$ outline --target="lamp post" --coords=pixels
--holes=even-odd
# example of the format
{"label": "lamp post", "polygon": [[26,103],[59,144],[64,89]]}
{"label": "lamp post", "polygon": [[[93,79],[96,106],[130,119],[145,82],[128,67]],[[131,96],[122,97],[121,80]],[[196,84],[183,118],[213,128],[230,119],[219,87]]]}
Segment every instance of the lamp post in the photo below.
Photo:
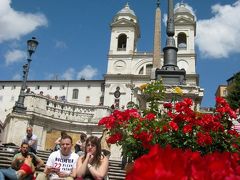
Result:
{"label": "lamp post", "polygon": [[27,61],[27,62],[28,63],[23,65],[23,78],[20,93],[18,99],[18,101],[16,101],[15,106],[13,108],[13,112],[22,113],[24,113],[26,111],[26,107],[24,107],[24,103],[25,95],[26,84],[30,67],[30,64],[32,60],[31,57],[32,55],[35,51],[38,45],[38,42],[35,37],[31,37],[33,38],[27,41],[28,54]]}

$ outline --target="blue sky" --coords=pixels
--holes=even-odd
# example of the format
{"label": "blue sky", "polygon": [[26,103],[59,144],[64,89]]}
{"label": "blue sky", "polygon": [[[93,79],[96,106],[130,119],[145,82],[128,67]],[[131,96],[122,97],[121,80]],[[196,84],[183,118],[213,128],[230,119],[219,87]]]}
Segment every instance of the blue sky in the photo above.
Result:
{"label": "blue sky", "polygon": [[[29,77],[30,80],[63,79],[77,79],[84,77],[87,79],[103,79],[107,66],[107,57],[110,39],[110,24],[115,14],[124,7],[127,1],[137,16],[140,23],[141,34],[141,38],[138,42],[138,51],[143,52],[152,52],[153,46],[153,35],[154,17],[156,5],[156,0],[91,0],[40,0],[36,1],[28,0],[0,0],[0,80],[17,80],[21,79],[22,73],[22,66],[26,61],[26,41],[33,36],[37,37],[39,45],[35,54],[33,54]],[[200,76],[200,86],[205,89],[205,95],[203,99],[202,106],[214,106],[214,94],[219,84],[226,84],[227,79],[240,70],[240,0],[214,0],[208,1],[184,0],[197,18],[197,33],[196,42],[197,64],[197,72]],[[167,1],[160,0],[162,16],[167,13]],[[182,1],[174,0],[175,5]],[[165,34],[162,34],[162,38],[165,38]],[[166,42],[162,42],[163,48]]]}

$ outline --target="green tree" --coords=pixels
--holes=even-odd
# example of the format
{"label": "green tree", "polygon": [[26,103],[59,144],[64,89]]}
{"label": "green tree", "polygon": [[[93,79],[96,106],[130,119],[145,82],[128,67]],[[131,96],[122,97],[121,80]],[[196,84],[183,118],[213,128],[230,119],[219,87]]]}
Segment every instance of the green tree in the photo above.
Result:
{"label": "green tree", "polygon": [[146,101],[149,103],[149,107],[148,108],[144,110],[144,114],[147,114],[151,112],[157,115],[161,115],[158,113],[160,113],[159,108],[160,102],[164,99],[165,95],[165,88],[161,80],[157,80],[159,81],[156,81],[146,84],[144,88],[143,87],[143,92],[146,96],[147,95]]}
{"label": "green tree", "polygon": [[233,76],[233,81],[227,88],[228,94],[226,98],[231,107],[231,108],[236,109],[240,107],[240,72],[239,72]]}

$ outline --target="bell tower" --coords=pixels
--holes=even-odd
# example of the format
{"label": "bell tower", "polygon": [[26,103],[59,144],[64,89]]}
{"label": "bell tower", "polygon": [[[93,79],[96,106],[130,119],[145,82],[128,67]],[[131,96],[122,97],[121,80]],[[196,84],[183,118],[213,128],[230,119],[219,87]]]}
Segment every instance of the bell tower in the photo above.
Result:
{"label": "bell tower", "polygon": [[132,11],[127,3],[124,8],[119,11],[114,17],[110,27],[111,27],[111,37],[110,44],[109,55],[124,54],[133,54],[134,51],[136,51],[136,47],[137,41],[140,36],[140,34],[138,22],[137,18],[133,10]]}
{"label": "bell tower", "polygon": [[176,46],[178,49],[178,54],[177,63],[180,69],[185,69],[186,73],[186,84],[197,85],[199,84],[199,77],[197,73],[196,72],[196,57],[195,48],[194,43],[195,45],[196,27],[196,23],[195,18],[193,14],[182,1],[177,8],[176,7],[174,15],[175,29],[175,34],[174,39],[175,37]]}
{"label": "bell tower", "polygon": [[104,99],[104,104],[117,108],[125,107],[131,96],[132,90],[129,88],[134,80],[133,80],[136,73],[136,63],[139,61],[135,59],[137,52],[137,42],[140,37],[140,30],[138,20],[136,16],[134,11],[129,7],[128,2],[121,10],[117,12],[112,21],[110,25],[111,33],[110,44],[108,56],[108,63],[107,72],[104,77],[105,81],[105,94],[108,98]]}
{"label": "bell tower", "polygon": [[110,45],[108,56],[108,63],[107,74],[131,74],[131,64],[133,55],[137,50],[136,45],[137,47],[137,42],[140,37],[140,31],[138,21],[136,16],[133,10],[131,9],[130,8],[128,4],[126,4],[124,8],[119,11],[114,17],[112,21],[110,26],[111,30],[111,34]]}

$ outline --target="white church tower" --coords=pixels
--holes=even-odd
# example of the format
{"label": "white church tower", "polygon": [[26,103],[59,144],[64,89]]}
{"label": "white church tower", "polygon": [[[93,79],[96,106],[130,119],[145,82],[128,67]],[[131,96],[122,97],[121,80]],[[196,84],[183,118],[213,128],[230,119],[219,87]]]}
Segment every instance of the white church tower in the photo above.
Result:
{"label": "white church tower", "polygon": [[199,86],[199,77],[197,73],[196,72],[196,60],[195,45],[196,27],[196,23],[195,18],[190,10],[186,8],[184,3],[180,3],[179,7],[175,9],[175,15],[174,19],[175,27],[175,39],[176,45],[178,49],[177,63],[179,68],[181,69],[185,69],[186,73],[186,84],[191,85]]}
{"label": "white church tower", "polygon": [[140,31],[137,18],[133,10],[132,11],[127,3],[125,7],[116,14],[111,24],[111,36],[109,54],[108,65],[107,74],[119,74],[117,73],[125,74],[129,74],[131,71],[130,63],[126,62],[130,60],[135,51],[136,53],[136,45],[138,40],[140,36]]}
{"label": "white church tower", "polygon": [[[138,75],[141,68],[146,63],[146,59],[150,62],[151,56],[140,58],[139,54],[137,52],[137,42],[140,37],[140,30],[137,17],[132,9],[131,10],[127,3],[124,8],[119,11],[114,17],[110,26],[111,30],[110,48],[109,48],[107,72],[105,76],[105,95],[104,104],[109,106],[113,105],[119,108],[127,107],[125,106],[129,101],[133,101],[133,87],[137,84],[141,84],[146,83],[146,76],[139,79]],[[144,76],[144,74],[141,75]]]}

